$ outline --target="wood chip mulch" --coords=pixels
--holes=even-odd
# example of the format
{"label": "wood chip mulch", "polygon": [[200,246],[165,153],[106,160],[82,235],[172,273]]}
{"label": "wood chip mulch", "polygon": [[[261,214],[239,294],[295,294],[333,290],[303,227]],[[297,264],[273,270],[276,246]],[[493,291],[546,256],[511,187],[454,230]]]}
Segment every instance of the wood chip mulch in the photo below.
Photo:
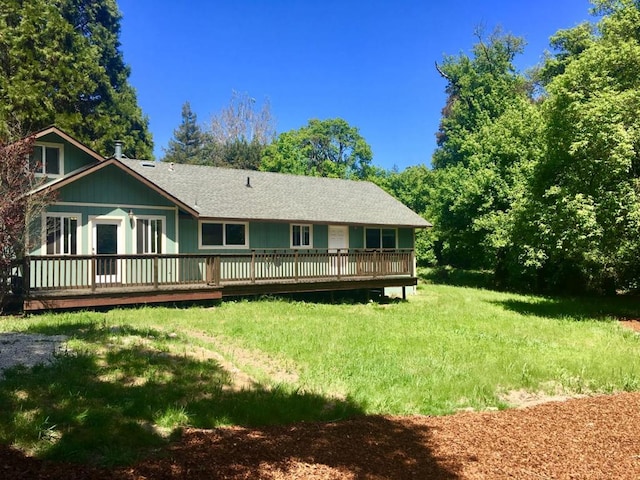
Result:
{"label": "wood chip mulch", "polygon": [[132,467],[109,470],[101,470],[79,465],[50,463],[30,458],[5,446],[0,446],[0,478],[8,480],[21,479],[111,479],[116,480],[169,479],[348,479],[357,480],[400,479],[640,479],[640,393],[623,393],[548,403],[527,408],[496,412],[466,412],[444,417],[413,416],[409,417],[368,416],[332,423],[303,423],[286,426],[185,431],[180,441],[171,445],[160,458],[146,460]]}

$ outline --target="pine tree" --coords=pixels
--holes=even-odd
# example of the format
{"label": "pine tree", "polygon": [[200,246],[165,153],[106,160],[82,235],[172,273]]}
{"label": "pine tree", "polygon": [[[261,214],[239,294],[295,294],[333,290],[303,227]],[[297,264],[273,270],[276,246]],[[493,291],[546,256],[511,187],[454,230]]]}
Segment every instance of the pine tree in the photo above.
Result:
{"label": "pine tree", "polygon": [[184,163],[202,163],[202,156],[204,141],[204,135],[200,127],[197,122],[197,115],[192,110],[189,102],[185,102],[182,107],[182,123],[174,131],[173,137],[169,142],[163,161],[167,162]]}
{"label": "pine tree", "polygon": [[148,129],[148,122],[140,110],[134,89],[128,84],[129,68],[124,62],[119,41],[121,15],[114,0],[37,0],[23,1],[0,0],[0,132],[6,131],[8,124],[20,124],[24,130],[35,131],[52,124],[57,125],[102,154],[112,154],[113,140],[124,140],[126,156],[148,158],[152,157],[152,141]]}

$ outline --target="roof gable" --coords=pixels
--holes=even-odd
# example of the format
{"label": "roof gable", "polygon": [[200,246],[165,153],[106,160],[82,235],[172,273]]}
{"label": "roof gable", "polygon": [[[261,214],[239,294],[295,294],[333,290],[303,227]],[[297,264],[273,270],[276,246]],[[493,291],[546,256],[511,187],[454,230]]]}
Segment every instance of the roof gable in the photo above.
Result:
{"label": "roof gable", "polygon": [[42,191],[49,190],[58,190],[79,180],[95,174],[111,166],[116,167],[168,200],[183,210],[194,216],[198,217],[198,212],[191,207],[150,181],[146,178],[114,158],[111,158],[88,165],[54,181],[45,184],[29,193],[34,194]]}
{"label": "roof gable", "polygon": [[36,142],[45,140],[49,141],[53,138],[57,138],[60,142],[65,142],[75,149],[83,153],[92,161],[103,161],[105,158],[90,148],[69,135],[57,127],[51,126],[33,134]]}

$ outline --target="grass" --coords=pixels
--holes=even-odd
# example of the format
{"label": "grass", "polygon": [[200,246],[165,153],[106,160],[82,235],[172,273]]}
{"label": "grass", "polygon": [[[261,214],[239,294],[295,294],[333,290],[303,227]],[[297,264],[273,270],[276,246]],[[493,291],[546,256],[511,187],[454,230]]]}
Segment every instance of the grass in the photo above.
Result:
{"label": "grass", "polygon": [[[2,319],[0,330],[68,335],[68,349],[52,365],[11,369],[0,383],[0,440],[42,457],[108,465],[128,463],[162,445],[183,427],[209,428],[224,425],[257,425],[318,420],[335,420],[358,414],[448,414],[463,408],[506,408],[502,394],[511,390],[558,390],[573,393],[615,392],[640,389],[640,337],[617,326],[616,317],[640,317],[636,299],[563,299],[518,295],[449,285],[423,285],[408,302],[333,304],[275,300],[227,302],[213,308],[152,308],[39,315],[23,319]],[[253,383],[238,384],[234,369],[239,369],[252,377]]]}

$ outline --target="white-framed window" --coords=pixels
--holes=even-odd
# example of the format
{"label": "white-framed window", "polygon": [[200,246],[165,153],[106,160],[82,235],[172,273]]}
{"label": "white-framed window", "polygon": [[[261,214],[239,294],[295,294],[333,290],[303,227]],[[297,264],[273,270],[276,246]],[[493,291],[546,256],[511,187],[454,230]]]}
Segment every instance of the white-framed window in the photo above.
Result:
{"label": "white-framed window", "polygon": [[31,154],[29,159],[31,167],[36,175],[40,176],[57,177],[64,175],[64,147],[62,144],[46,143],[36,143]]}
{"label": "white-framed window", "polygon": [[215,222],[201,221],[199,231],[199,248],[203,249],[210,248],[248,248],[249,244],[248,239],[248,223],[226,222]]}
{"label": "white-framed window", "polygon": [[136,254],[160,254],[164,252],[163,241],[165,237],[165,221],[164,217],[148,217],[140,216],[136,218],[135,228],[136,248]]}
{"label": "white-framed window", "polygon": [[312,225],[306,224],[291,224],[290,232],[291,244],[291,249],[297,249],[312,248],[313,242],[313,237],[312,239],[313,232]]}
{"label": "white-framed window", "polygon": [[44,215],[43,244],[43,250],[46,255],[74,255],[78,254],[78,241],[80,237],[80,215],[67,213],[47,213]]}
{"label": "white-framed window", "polygon": [[397,245],[397,229],[393,228],[365,228],[365,248],[370,249],[395,249]]}

